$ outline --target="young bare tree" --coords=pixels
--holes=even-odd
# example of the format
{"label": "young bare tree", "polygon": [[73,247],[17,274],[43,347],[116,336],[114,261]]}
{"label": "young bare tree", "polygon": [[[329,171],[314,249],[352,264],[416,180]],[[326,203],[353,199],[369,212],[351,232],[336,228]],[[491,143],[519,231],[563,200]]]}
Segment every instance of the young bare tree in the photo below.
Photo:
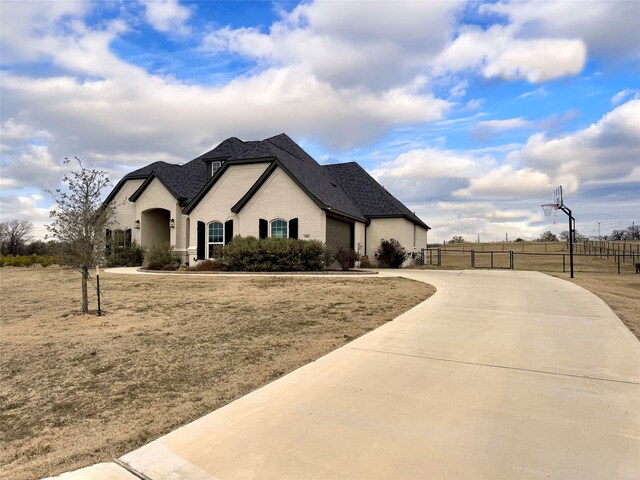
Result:
{"label": "young bare tree", "polygon": [[22,253],[22,251],[26,245],[31,239],[31,233],[33,229],[33,224],[29,221],[16,219],[0,224],[0,239],[2,246],[2,253],[15,256]]}
{"label": "young bare tree", "polygon": [[[105,250],[105,228],[114,215],[114,207],[102,204],[102,190],[110,183],[106,171],[87,169],[78,157],[73,157],[79,166],[79,170],[74,171],[69,175],[62,178],[67,188],[48,191],[56,202],[56,208],[49,213],[54,222],[46,227],[50,235],[61,243],[61,262],[66,265],[81,271],[82,279],[82,310],[85,314],[89,313],[88,296],[87,288],[89,277],[89,270],[102,262]],[[69,163],[70,159],[65,157],[65,163]]]}

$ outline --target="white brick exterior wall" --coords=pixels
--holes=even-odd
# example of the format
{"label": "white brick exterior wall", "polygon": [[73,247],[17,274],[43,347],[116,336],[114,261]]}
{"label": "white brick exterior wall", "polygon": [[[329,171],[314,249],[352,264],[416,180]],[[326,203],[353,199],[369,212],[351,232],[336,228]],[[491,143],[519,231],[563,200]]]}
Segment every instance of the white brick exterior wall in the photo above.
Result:
{"label": "white brick exterior wall", "polygon": [[[136,205],[128,199],[140,186],[145,181],[140,179],[135,179],[126,181],[116,195],[111,204],[115,206],[115,217],[110,224],[110,229],[132,229],[133,239],[140,243],[140,232],[134,228],[134,223],[137,218],[136,213]],[[138,237],[136,239],[136,233]]]}
{"label": "white brick exterior wall", "polygon": [[411,222],[403,218],[373,218],[367,229],[367,255],[371,262],[375,264],[375,252],[379,246],[382,239],[388,240],[393,238],[399,241],[409,254],[414,252],[419,253],[421,248],[425,248],[427,239],[427,230],[421,227],[415,225]]}
{"label": "white brick exterior wall", "polygon": [[288,221],[293,218],[299,218],[298,239],[314,239],[325,242],[326,228],[326,215],[289,177],[285,172],[278,167],[239,213],[239,228],[238,233],[243,236],[259,236],[259,219],[265,219],[269,221],[280,218]]}
{"label": "white brick exterior wall", "polygon": [[[245,235],[241,230],[241,221],[237,215],[231,212],[231,208],[242,198],[268,167],[268,162],[259,164],[239,165],[231,165],[200,202],[190,213],[189,217],[190,228],[188,252],[191,259],[197,255],[197,222],[200,221],[206,224],[215,220],[222,222],[232,219],[234,220],[234,235]],[[255,235],[257,236],[257,222]]]}

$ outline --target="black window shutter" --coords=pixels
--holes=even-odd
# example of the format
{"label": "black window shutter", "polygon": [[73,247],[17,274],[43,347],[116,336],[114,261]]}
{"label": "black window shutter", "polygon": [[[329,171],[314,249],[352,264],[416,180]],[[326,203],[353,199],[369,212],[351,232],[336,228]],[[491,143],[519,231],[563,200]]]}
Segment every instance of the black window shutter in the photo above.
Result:
{"label": "black window shutter", "polygon": [[126,229],[125,232],[125,246],[130,246],[132,242],[132,230],[130,229]]}
{"label": "black window shutter", "polygon": [[112,230],[108,229],[107,228],[105,232],[106,246],[106,254],[109,255],[111,254],[112,240]]}
{"label": "black window shutter", "polygon": [[268,237],[268,221],[264,219],[260,219],[259,222],[259,237],[260,239],[264,239]]}
{"label": "black window shutter", "polygon": [[229,220],[225,222],[224,227],[224,241],[225,245],[229,244],[233,238],[233,220]]}
{"label": "black window shutter", "polygon": [[296,239],[298,239],[298,218],[294,218],[289,221],[289,238]]}
{"label": "black window shutter", "polygon": [[197,260],[201,260],[205,258],[205,240],[206,226],[204,222],[197,221]]}

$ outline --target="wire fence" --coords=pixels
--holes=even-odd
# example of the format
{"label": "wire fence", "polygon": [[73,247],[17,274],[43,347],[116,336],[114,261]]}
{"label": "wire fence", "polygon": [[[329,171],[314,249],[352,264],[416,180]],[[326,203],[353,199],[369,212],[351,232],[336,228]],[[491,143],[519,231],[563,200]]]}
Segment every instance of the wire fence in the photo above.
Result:
{"label": "wire fence", "polygon": [[[464,244],[422,249],[418,263],[426,266],[447,269],[458,269],[462,268],[532,270],[547,272],[568,272],[570,268],[570,253],[566,244],[559,242],[523,242],[509,244],[505,242],[500,244]],[[585,242],[574,245],[574,272],[595,272],[624,274],[629,273],[638,273],[640,266],[640,242],[628,243],[606,242],[608,243]]]}

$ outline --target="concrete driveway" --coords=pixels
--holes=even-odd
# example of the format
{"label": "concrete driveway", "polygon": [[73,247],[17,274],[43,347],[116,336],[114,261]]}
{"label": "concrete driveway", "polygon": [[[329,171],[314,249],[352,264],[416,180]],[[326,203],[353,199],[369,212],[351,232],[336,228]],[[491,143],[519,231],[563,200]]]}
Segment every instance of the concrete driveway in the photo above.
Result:
{"label": "concrete driveway", "polygon": [[[640,344],[605,303],[581,287],[540,273],[507,271],[405,271],[381,271],[381,275],[399,275],[433,284],[439,291],[430,299],[382,327],[264,387],[119,459],[121,465],[152,480],[273,479],[632,479],[640,479]],[[66,480],[91,478],[91,468],[61,476]],[[128,479],[125,469],[121,467],[107,479]],[[98,466],[105,471],[116,466]]]}

